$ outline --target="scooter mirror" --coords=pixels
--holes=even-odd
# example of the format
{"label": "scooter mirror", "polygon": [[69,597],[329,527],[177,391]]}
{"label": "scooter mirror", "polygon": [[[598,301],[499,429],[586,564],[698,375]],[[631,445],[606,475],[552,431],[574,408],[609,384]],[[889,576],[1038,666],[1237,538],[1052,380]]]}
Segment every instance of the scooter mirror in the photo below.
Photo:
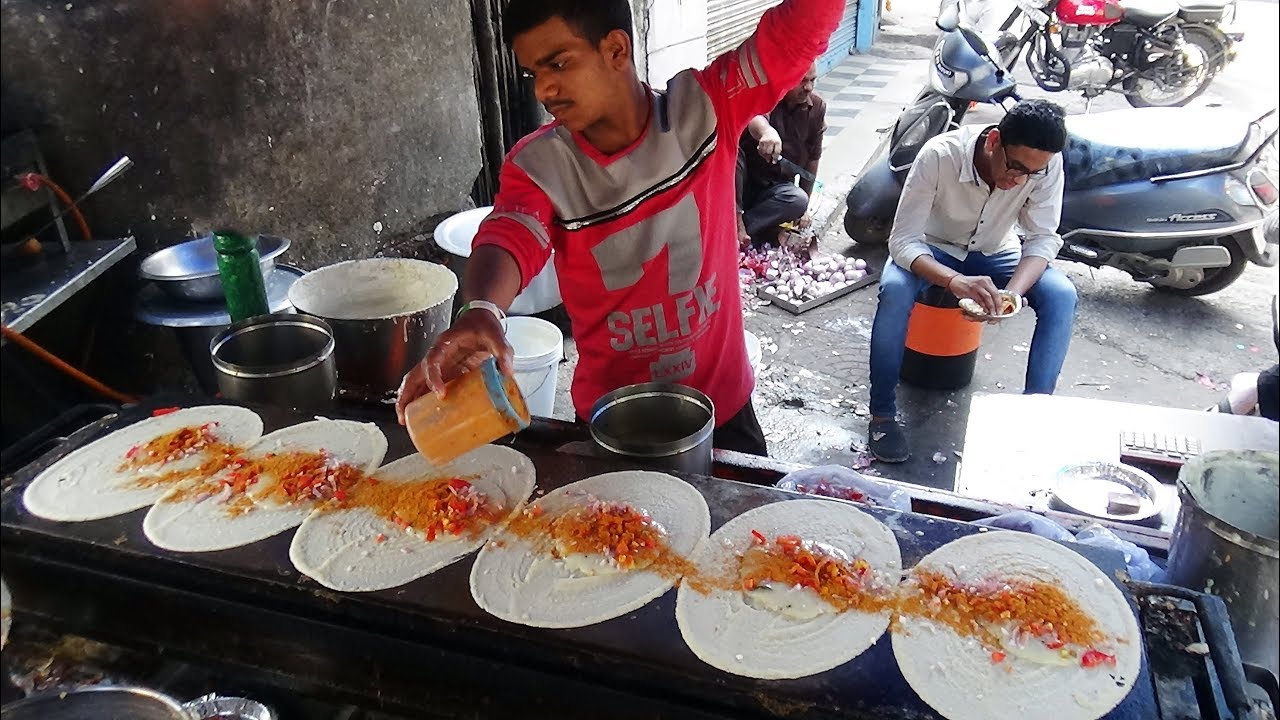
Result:
{"label": "scooter mirror", "polygon": [[960,2],[952,2],[942,9],[936,21],[936,26],[941,30],[945,32],[950,32],[956,30],[960,25]]}

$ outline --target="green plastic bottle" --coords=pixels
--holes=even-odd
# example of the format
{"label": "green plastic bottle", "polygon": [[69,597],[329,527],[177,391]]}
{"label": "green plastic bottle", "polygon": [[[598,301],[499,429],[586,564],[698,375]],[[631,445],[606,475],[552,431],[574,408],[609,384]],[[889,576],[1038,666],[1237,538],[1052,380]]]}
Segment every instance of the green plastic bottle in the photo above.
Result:
{"label": "green plastic bottle", "polygon": [[263,275],[255,240],[233,231],[214,231],[213,242],[217,257],[219,272],[228,310],[232,323],[269,313],[269,308]]}

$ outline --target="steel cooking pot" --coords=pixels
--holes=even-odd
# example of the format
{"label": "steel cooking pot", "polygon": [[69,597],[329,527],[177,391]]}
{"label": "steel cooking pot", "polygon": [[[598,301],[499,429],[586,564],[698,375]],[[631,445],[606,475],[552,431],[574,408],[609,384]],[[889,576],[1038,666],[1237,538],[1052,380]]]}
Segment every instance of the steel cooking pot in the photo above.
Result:
{"label": "steel cooking pot", "polygon": [[1170,543],[1167,578],[1174,584],[1219,596],[1226,604],[1242,658],[1276,673],[1280,670],[1280,650],[1275,643],[1280,622],[1280,594],[1275,590],[1280,579],[1280,454],[1246,450],[1209,452],[1190,461],[1180,471],[1177,483],[1181,505]]}
{"label": "steel cooking pot", "polygon": [[334,337],[328,326],[318,318],[288,313],[278,313],[255,317],[235,324],[218,334],[211,343],[210,350],[220,393],[227,399],[248,403],[276,405],[314,411],[331,409],[335,395]]}
{"label": "steel cooking pot", "polygon": [[322,318],[333,331],[339,389],[343,395],[359,399],[382,400],[393,398],[405,374],[425,356],[437,336],[450,326],[452,301],[458,287],[456,277],[444,266],[420,260],[397,258],[373,258],[339,263],[311,271],[289,289],[289,300],[298,312]]}

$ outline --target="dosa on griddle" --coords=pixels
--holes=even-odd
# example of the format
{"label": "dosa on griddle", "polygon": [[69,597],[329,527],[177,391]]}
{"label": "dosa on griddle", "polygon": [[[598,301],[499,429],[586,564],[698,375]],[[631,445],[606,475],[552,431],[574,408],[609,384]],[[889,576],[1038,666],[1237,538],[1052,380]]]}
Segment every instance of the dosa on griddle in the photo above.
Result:
{"label": "dosa on griddle", "polygon": [[[264,478],[244,497],[234,496],[224,489],[212,492],[193,489],[192,483],[175,488],[151,508],[144,520],[144,531],[151,542],[164,549],[185,552],[207,552],[243,546],[272,536],[301,524],[315,507],[316,502],[278,503],[265,496],[275,478]],[[245,452],[249,458],[294,452],[327,452],[333,460],[353,467],[362,473],[372,472],[381,462],[387,450],[387,439],[375,424],[341,420],[318,419],[278,430],[263,437]],[[209,479],[195,479],[193,483],[209,483]]]}
{"label": "dosa on griddle", "polygon": [[[636,569],[609,574],[580,576],[551,554],[534,547],[528,540],[501,532],[481,550],[473,566],[470,580],[472,595],[482,609],[506,621],[537,627],[560,628],[580,627],[602,622],[637,610],[668,591],[678,579],[665,573]],[[698,542],[706,538],[710,525],[709,509],[702,495],[688,483],[660,472],[626,471],[595,476],[555,490],[532,504],[550,518],[588,503],[593,499],[626,505],[649,514],[667,533],[666,541],[672,554],[688,557]]]}
{"label": "dosa on griddle", "polygon": [[1063,590],[1108,639],[1106,651],[1115,656],[1115,666],[1082,667],[1078,657],[1061,665],[1043,661],[1030,651],[1007,647],[999,649],[1001,661],[994,661],[993,650],[977,638],[962,636],[947,626],[930,619],[908,614],[899,619],[892,632],[893,651],[904,677],[924,701],[949,720],[1009,720],[1044,716],[1059,720],[1095,720],[1112,710],[1130,691],[1141,667],[1142,644],[1137,621],[1122,593],[1104,573],[1079,554],[1055,542],[1025,532],[997,531],[967,536],[939,548],[922,559],[917,567],[937,571],[964,583],[1027,581],[1049,583]]}
{"label": "dosa on griddle", "polygon": [[[777,611],[755,606],[747,602],[747,591],[738,586],[702,588],[686,579],[677,594],[676,619],[685,642],[701,660],[728,673],[762,679],[783,679],[805,677],[842,665],[872,646],[889,625],[890,611],[829,610],[808,619],[798,619]],[[900,548],[892,532],[879,521],[848,503],[831,500],[805,499],[778,502],[758,507],[730,520],[700,546],[692,559],[701,572],[711,577],[736,571],[739,557],[753,545],[753,529],[768,539],[788,535],[832,548],[851,559],[864,559],[880,582],[892,588],[901,574]]]}
{"label": "dosa on griddle", "polygon": [[146,419],[111,433],[67,455],[39,474],[25,490],[23,500],[28,511],[42,518],[59,521],[88,521],[124,514],[153,504],[172,488],[167,484],[140,485],[139,481],[151,477],[193,469],[200,465],[204,455],[198,452],[174,461],[137,468],[121,468],[131,450],[184,428],[216,423],[211,432],[220,442],[245,447],[257,441],[262,436],[263,422],[257,414],[247,409],[229,405],[212,405],[188,408]]}
{"label": "dosa on griddle", "polygon": [[439,570],[480,547],[511,513],[520,510],[534,489],[535,471],[532,461],[521,452],[505,447],[488,444],[442,467],[436,467],[416,453],[381,467],[373,476],[378,484],[409,484],[453,478],[464,479],[493,503],[501,518],[475,535],[442,534],[428,542],[415,529],[404,528],[367,507],[315,510],[298,529],[290,547],[290,557],[297,569],[328,588],[341,591],[372,591],[399,586]]}

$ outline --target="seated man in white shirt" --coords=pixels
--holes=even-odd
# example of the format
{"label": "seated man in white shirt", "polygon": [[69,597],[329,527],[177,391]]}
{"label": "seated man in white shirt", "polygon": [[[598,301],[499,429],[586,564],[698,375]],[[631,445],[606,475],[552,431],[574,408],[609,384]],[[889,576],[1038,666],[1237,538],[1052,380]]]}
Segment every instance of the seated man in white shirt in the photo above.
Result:
{"label": "seated man in white shirt", "polygon": [[878,307],[872,330],[870,361],[871,387],[869,449],[882,462],[903,462],[911,454],[905,431],[897,419],[896,396],[910,315],[919,293],[930,284],[945,288],[959,298],[971,298],[991,314],[999,314],[999,288],[1021,295],[1036,314],[1036,325],[1029,356],[1025,393],[1052,394],[1069,346],[1077,298],[1075,288],[1066,276],[1048,265],[1063,244],[1058,232],[1064,183],[1061,153],[1067,138],[1062,108],[1048,101],[1028,100],[1018,104],[994,127],[967,126],[939,136],[924,144],[908,175],[889,239],[890,258],[881,277]]}

